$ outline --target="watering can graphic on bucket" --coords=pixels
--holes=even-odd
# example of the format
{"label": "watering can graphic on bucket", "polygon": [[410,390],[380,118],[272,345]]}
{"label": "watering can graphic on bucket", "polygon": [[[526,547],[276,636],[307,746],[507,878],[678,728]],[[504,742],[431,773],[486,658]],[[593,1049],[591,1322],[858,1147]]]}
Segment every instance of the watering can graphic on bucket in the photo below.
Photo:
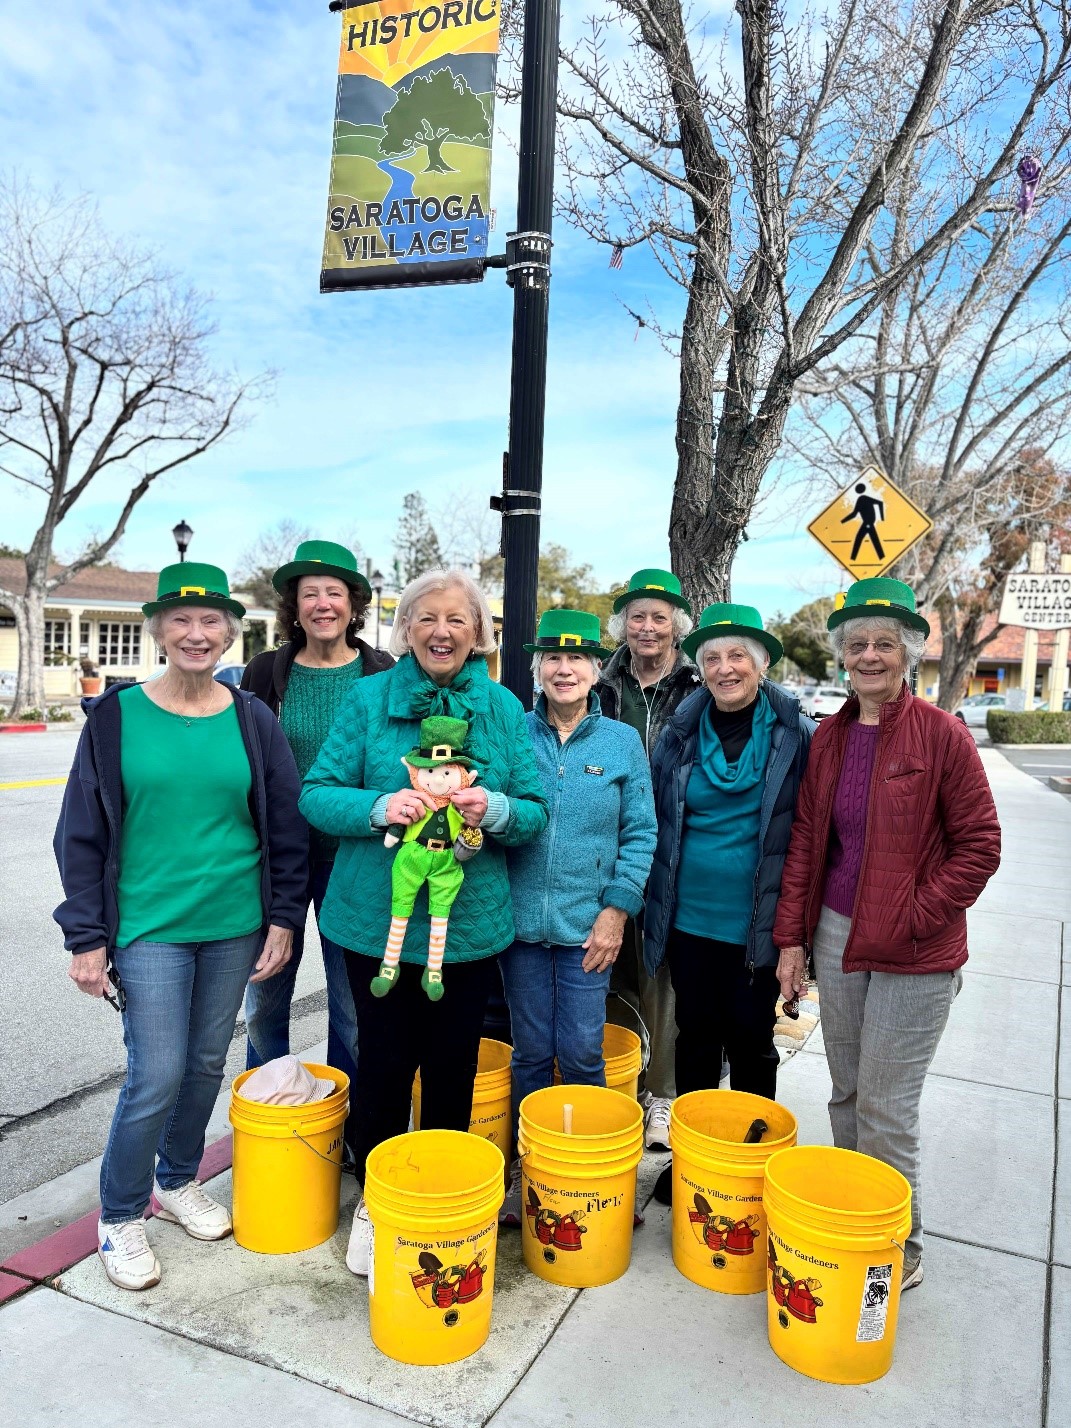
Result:
{"label": "watering can graphic on bucket", "polygon": [[582,1248],[582,1238],[588,1228],[580,1223],[585,1217],[584,1210],[578,1210],[563,1216],[542,1206],[537,1192],[529,1185],[527,1193],[526,1220],[532,1232],[541,1244],[565,1251],[576,1251]]}
{"label": "watering can graphic on bucket", "polygon": [[410,1272],[413,1287],[424,1306],[431,1309],[448,1309],[455,1305],[470,1303],[483,1292],[485,1251],[481,1249],[473,1261],[466,1266],[456,1265],[447,1267],[432,1251],[422,1251],[418,1256],[419,1270]]}

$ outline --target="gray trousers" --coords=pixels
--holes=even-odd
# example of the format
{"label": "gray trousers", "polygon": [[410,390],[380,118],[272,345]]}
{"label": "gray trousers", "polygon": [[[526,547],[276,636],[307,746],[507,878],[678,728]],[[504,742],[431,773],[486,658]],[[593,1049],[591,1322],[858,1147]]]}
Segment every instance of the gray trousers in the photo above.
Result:
{"label": "gray trousers", "polygon": [[912,1189],[912,1226],[904,1262],[911,1267],[921,1257],[923,1244],[920,1174],[920,1103],[924,1082],[962,981],[961,971],[923,974],[843,973],[842,960],[851,920],[823,906],[814,941],[813,953],[820,997],[821,1026],[833,1088],[828,1110],[835,1145],[874,1156],[904,1174]]}
{"label": "gray trousers", "polygon": [[624,930],[621,951],[611,974],[610,992],[618,994],[607,999],[607,1020],[636,1030],[635,1019],[622,1002],[637,1006],[650,1035],[650,1057],[646,1072],[639,1077],[639,1094],[641,1099],[646,1092],[672,1100],[675,1096],[675,1052],[676,1030],[674,993],[667,959],[653,979],[644,967],[642,933],[635,919],[629,917]]}

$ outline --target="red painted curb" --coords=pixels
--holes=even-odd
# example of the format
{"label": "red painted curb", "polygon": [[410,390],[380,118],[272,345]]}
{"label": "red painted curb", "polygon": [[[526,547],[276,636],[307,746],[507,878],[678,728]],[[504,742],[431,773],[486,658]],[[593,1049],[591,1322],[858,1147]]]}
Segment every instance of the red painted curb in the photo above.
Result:
{"label": "red painted curb", "polygon": [[0,723],[0,734],[7,734],[37,732],[47,732],[47,723],[19,723]]}
{"label": "red painted curb", "polygon": [[0,1270],[0,1304],[10,1301],[19,1295],[35,1287],[32,1281],[5,1272]]}
{"label": "red painted curb", "polygon": [[[0,1264],[0,1275],[6,1270],[25,1279],[28,1288],[68,1269],[97,1250],[98,1211],[94,1210],[34,1244],[19,1251]],[[198,1180],[205,1181],[212,1179],[230,1168],[232,1160],[232,1137],[228,1135],[206,1148],[198,1172]],[[14,1297],[14,1291],[5,1297]]]}

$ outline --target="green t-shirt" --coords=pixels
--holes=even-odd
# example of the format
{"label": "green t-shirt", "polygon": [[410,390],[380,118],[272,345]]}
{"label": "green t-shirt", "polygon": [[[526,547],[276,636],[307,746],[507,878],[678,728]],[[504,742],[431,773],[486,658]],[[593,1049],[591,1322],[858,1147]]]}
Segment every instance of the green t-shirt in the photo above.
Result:
{"label": "green t-shirt", "polygon": [[[362,656],[358,654],[356,658],[345,665],[321,668],[292,663],[279,716],[282,729],[294,755],[300,776],[303,780],[315,761],[339,710],[363,672]],[[310,827],[310,849],[313,862],[333,861],[339,845],[339,838]]]}
{"label": "green t-shirt", "polygon": [[261,854],[257,831],[248,805],[252,776],[234,705],[217,714],[187,720],[156,705],[138,685],[120,692],[123,808],[118,889],[119,927],[117,946],[125,947],[138,940],[184,944],[245,936],[259,928],[263,920],[261,900]]}

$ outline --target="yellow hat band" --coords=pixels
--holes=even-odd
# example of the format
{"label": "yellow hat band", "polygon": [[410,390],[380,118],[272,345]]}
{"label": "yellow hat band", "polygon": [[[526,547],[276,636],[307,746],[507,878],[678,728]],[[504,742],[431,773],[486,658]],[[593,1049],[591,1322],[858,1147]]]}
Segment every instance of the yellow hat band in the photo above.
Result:
{"label": "yellow hat band", "polygon": [[203,596],[207,593],[204,586],[182,586],[180,589],[180,598],[192,594]]}

